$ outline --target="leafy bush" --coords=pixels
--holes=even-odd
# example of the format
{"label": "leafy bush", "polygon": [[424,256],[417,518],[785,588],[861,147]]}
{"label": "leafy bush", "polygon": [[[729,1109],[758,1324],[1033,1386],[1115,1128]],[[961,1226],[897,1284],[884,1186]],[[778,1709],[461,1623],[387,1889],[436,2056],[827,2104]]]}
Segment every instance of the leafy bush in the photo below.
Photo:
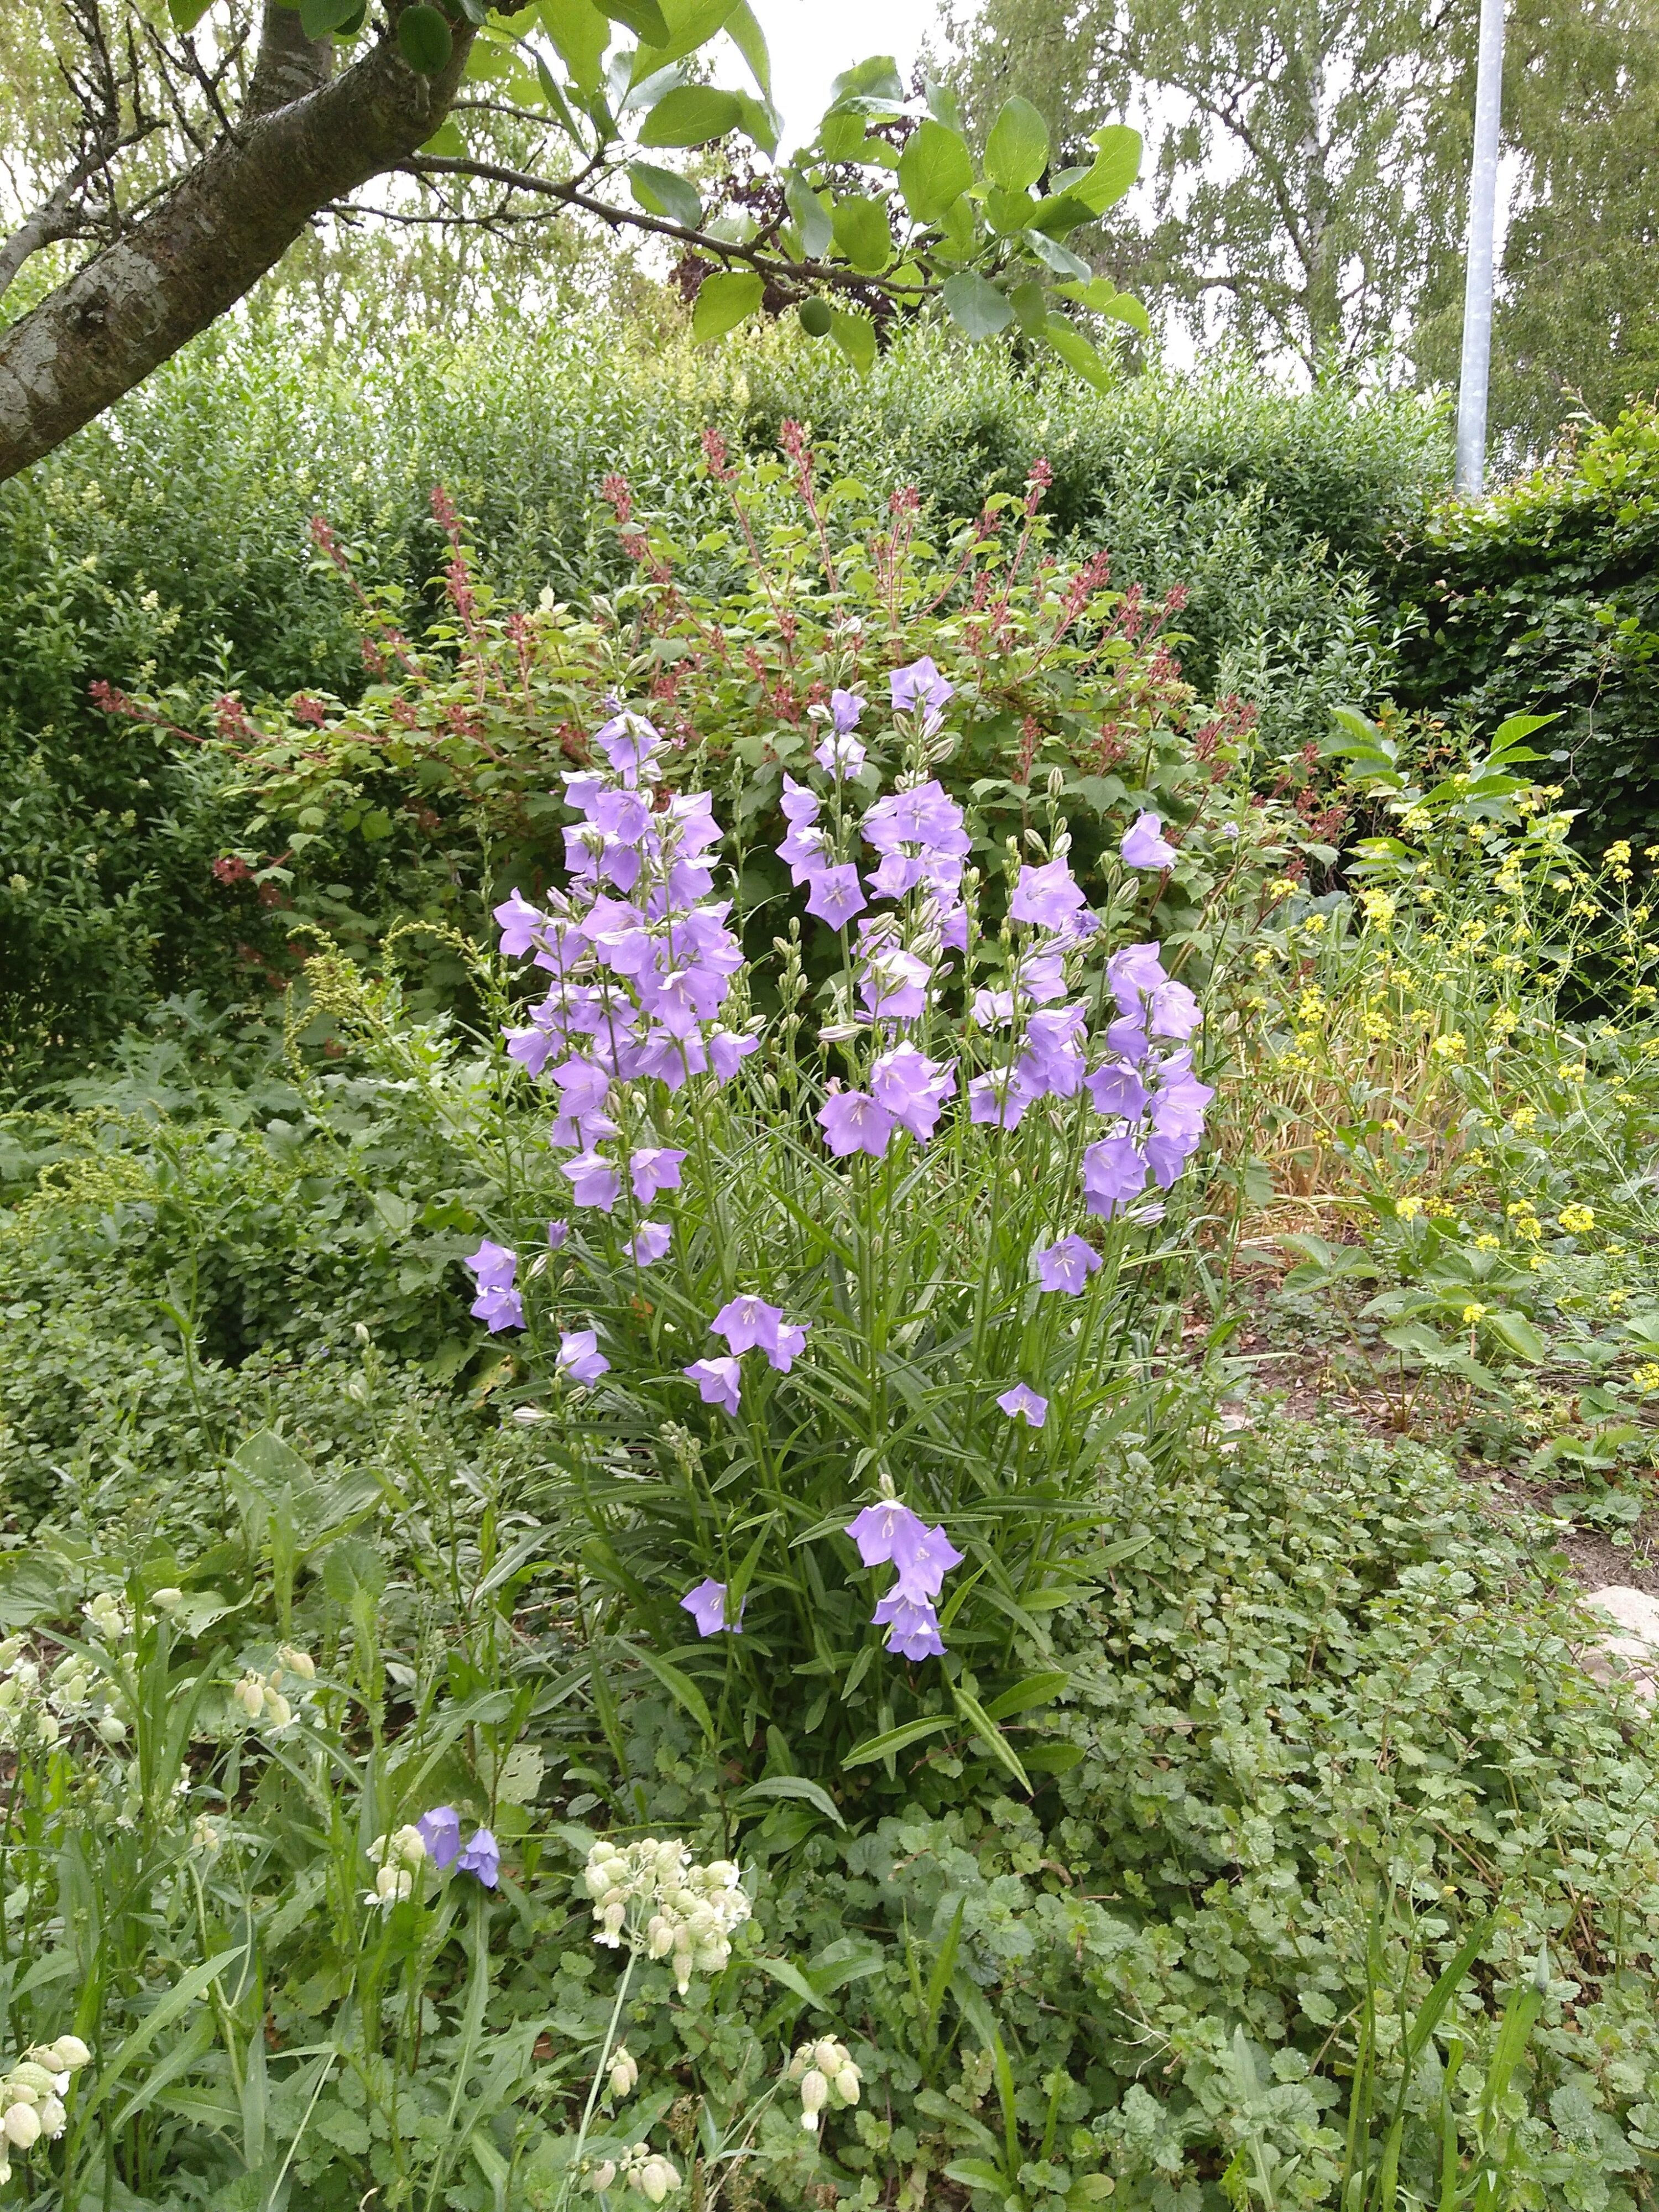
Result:
{"label": "leafy bush", "polygon": [[1017,494],[1040,454],[1052,461],[1060,530],[1111,550],[1115,578],[1157,599],[1183,587],[1186,672],[1206,696],[1243,691],[1281,750],[1319,734],[1328,703],[1371,693],[1387,676],[1389,642],[1365,571],[1386,529],[1416,511],[1443,471],[1443,429],[1415,401],[1277,395],[1243,371],[1193,385],[1145,378],[1102,398],[1066,380],[918,336],[900,340],[863,386],[825,352],[779,331],[706,357],[672,332],[602,321],[579,332],[507,331],[464,343],[422,338],[388,355],[311,356],[270,333],[210,336],[36,472],[0,489],[0,589],[12,645],[0,690],[0,994],[14,1076],[58,1047],[112,1034],[154,997],[200,985],[222,1003],[252,983],[275,939],[247,885],[214,876],[212,863],[244,841],[219,754],[94,709],[88,689],[240,690],[251,703],[314,692],[350,702],[365,680],[350,602],[319,576],[308,525],[325,511],[371,586],[398,586],[411,633],[440,611],[432,586],[447,553],[428,495],[440,482],[470,520],[480,559],[505,599],[532,603],[544,587],[579,609],[629,575],[599,485],[614,470],[688,551],[690,582],[718,592],[732,577],[725,554],[696,550],[722,514],[696,471],[698,434],[712,421],[737,451],[772,452],[783,419],[803,419],[878,496],[915,481],[948,528],[998,492]]}
{"label": "leafy bush", "polygon": [[1659,479],[1659,413],[1645,401],[1632,406],[1612,425],[1588,429],[1562,459],[1471,507],[1450,505],[1433,512],[1419,532],[1407,532],[1393,574],[1403,618],[1400,696],[1403,702],[1490,724],[1516,706],[1561,716],[1551,741],[1561,750],[1587,843],[1595,848],[1618,836],[1645,842],[1659,811],[1659,764],[1652,738],[1656,695],[1653,667],[1659,623],[1653,578]]}

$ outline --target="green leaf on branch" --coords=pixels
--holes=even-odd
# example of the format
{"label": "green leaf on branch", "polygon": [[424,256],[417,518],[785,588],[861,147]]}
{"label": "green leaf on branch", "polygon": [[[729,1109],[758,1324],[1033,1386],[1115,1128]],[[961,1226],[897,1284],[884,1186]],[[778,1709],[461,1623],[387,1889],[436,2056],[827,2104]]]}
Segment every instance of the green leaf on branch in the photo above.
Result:
{"label": "green leaf on branch", "polygon": [[601,82],[603,58],[611,35],[610,20],[592,0],[542,0],[539,12],[543,25],[579,89],[586,94],[596,89]]}
{"label": "green leaf on branch", "polygon": [[1143,339],[1150,340],[1152,334],[1151,324],[1146,310],[1140,301],[1128,294],[1118,293],[1099,310],[1105,315],[1120,321],[1135,330]]}
{"label": "green leaf on branch", "polygon": [[670,37],[669,28],[658,0],[600,0],[603,12],[607,17],[622,23],[643,42],[656,46],[666,46]]}
{"label": "green leaf on branch", "polygon": [[910,215],[918,223],[929,224],[940,221],[956,199],[973,184],[973,167],[966,143],[959,133],[928,118],[921,124],[901,152],[897,173],[899,185]]}
{"label": "green leaf on branch", "polygon": [[1044,336],[1048,312],[1044,289],[1041,283],[1032,280],[1017,286],[1010,296],[1011,305],[1023,333],[1030,338]]}
{"label": "green leaf on branch", "polygon": [[419,153],[441,157],[460,158],[465,156],[467,149],[460,130],[453,118],[446,119],[434,136],[419,148]]}
{"label": "green leaf on branch", "polygon": [[1069,183],[1067,190],[1085,202],[1097,217],[1127,194],[1139,177],[1143,144],[1139,132],[1127,125],[1113,124],[1093,134],[1091,142],[1097,149],[1096,161],[1082,177]]}
{"label": "green leaf on branch", "polygon": [[872,197],[855,195],[840,200],[834,208],[831,229],[836,246],[849,264],[861,273],[875,275],[887,269],[894,256],[884,203]]}
{"label": "green leaf on branch", "polygon": [[715,343],[759,308],[764,292],[763,278],[753,271],[722,272],[705,278],[698,291],[693,308],[692,335],[695,344]]}
{"label": "green leaf on branch", "polygon": [[764,33],[747,0],[739,0],[726,20],[724,28],[742,55],[763,94],[769,100],[772,92],[769,53]]}
{"label": "green leaf on branch", "polygon": [[904,87],[891,56],[873,56],[839,74],[832,82],[828,113],[851,101],[869,102],[878,108],[902,108],[905,97]]}
{"label": "green leaf on branch", "polygon": [[957,94],[949,85],[941,83],[930,76],[924,80],[924,97],[930,116],[945,127],[959,134],[962,131],[962,118]]}
{"label": "green leaf on branch", "polygon": [[1485,1317],[1484,1327],[1504,1348],[1532,1364],[1540,1364],[1547,1358],[1548,1347],[1542,1334],[1530,1320],[1518,1312],[1506,1310],[1491,1312]]}
{"label": "green leaf on branch", "polygon": [[1048,319],[1045,334],[1048,343],[1065,362],[1097,390],[1110,390],[1117,381],[1110,368],[1088,338],[1063,317],[1054,313]]}
{"label": "green leaf on branch", "polygon": [[874,365],[878,348],[873,320],[866,314],[832,308],[830,315],[830,332],[838,348],[860,379],[867,377]]}
{"label": "green leaf on branch", "polygon": [[1026,230],[1024,238],[1035,256],[1057,274],[1078,281],[1087,280],[1092,273],[1088,263],[1059,241],[1037,230]]}
{"label": "green leaf on branch", "polygon": [[[320,39],[341,29],[361,8],[363,0],[300,0],[299,10],[302,29],[307,38]],[[190,0],[193,22],[204,10]],[[178,10],[171,9],[176,23]]]}
{"label": "green leaf on branch", "polygon": [[715,35],[731,15],[736,0],[658,0],[666,33],[665,37],[642,39],[632,68],[632,81],[637,84],[656,70],[699,49]]}
{"label": "green leaf on branch", "polygon": [[1042,199],[1029,214],[1030,226],[1051,238],[1059,239],[1093,220],[1092,212],[1083,200],[1074,192],[1065,192]]}
{"label": "green leaf on branch", "polygon": [[947,279],[942,289],[945,305],[952,319],[971,339],[982,340],[998,334],[1013,319],[1013,310],[1006,295],[975,271],[962,271]]}
{"label": "green leaf on branch", "polygon": [[1038,180],[1048,159],[1048,136],[1046,125],[1037,109],[1019,95],[1013,95],[1002,106],[986,143],[985,171],[991,182],[1011,191],[1024,191]]}
{"label": "green leaf on branch", "polygon": [[832,215],[823,198],[802,179],[792,174],[785,182],[786,202],[792,219],[799,233],[804,258],[813,261],[821,260],[830,249],[833,234]]}
{"label": "green leaf on branch", "polygon": [[437,75],[449,61],[453,50],[453,38],[449,24],[438,9],[423,3],[405,9],[398,20],[398,46],[407,64],[420,75],[430,77]]}
{"label": "green leaf on branch", "polygon": [[642,145],[653,148],[690,148],[711,143],[737,127],[742,120],[742,103],[736,94],[699,85],[682,85],[668,92],[649,112],[639,140]]}
{"label": "green leaf on branch", "polygon": [[634,200],[645,212],[671,220],[690,228],[697,228],[702,221],[702,204],[696,188],[684,177],[646,162],[631,163],[627,172]]}
{"label": "green leaf on branch", "polygon": [[190,33],[207,11],[211,0],[168,0],[168,17],[174,29],[182,33]]}

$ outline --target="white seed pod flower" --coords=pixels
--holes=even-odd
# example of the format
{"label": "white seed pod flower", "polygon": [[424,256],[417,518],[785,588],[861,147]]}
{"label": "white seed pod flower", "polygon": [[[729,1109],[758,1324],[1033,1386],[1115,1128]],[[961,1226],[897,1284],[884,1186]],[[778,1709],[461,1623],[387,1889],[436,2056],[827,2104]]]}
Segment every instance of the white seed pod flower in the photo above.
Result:
{"label": "white seed pod flower", "polygon": [[801,2080],[802,2126],[809,2131],[816,2131],[819,2125],[819,2117],[829,2094],[829,2081],[817,2067],[811,2067],[805,2073]]}
{"label": "white seed pod flower", "polygon": [[231,1692],[232,1698],[244,1711],[250,1721],[257,1721],[263,1711],[267,1693],[265,1684],[258,1675],[250,1673],[240,1680]]}
{"label": "white seed pod flower", "polygon": [[270,1732],[279,1732],[290,1725],[293,1718],[292,1708],[288,1698],[274,1688],[267,1686],[264,1692],[264,1717]]}
{"label": "white seed pod flower", "polygon": [[25,1639],[21,1636],[13,1636],[0,1643],[0,1668],[10,1668],[20,1656],[25,1647]]}
{"label": "white seed pod flower", "polygon": [[125,1740],[128,1733],[126,1723],[115,1714],[106,1713],[100,1718],[96,1724],[96,1732],[102,1741],[110,1746],[118,1745]]}
{"label": "white seed pod flower", "polygon": [[823,2037],[813,2045],[812,2063],[827,2075],[833,2075],[847,2060],[849,2056],[836,2039]]}
{"label": "white seed pod flower", "polygon": [[607,2160],[592,2168],[587,2175],[586,2186],[595,2193],[601,2193],[610,2189],[616,2180],[617,2171],[617,2161]]}
{"label": "white seed pod flower", "polygon": [[861,2087],[861,2077],[859,2069],[850,2062],[834,2076],[834,2088],[844,2105],[852,2106],[859,2103]]}
{"label": "white seed pod flower", "polygon": [[184,1594],[180,1588],[167,1586],[150,1593],[149,1603],[154,1609],[167,1614],[173,1613],[182,1601]]}
{"label": "white seed pod flower", "polygon": [[66,2122],[66,2109],[60,2099],[55,2095],[45,2100],[38,2109],[43,2133],[49,2137],[55,2138],[63,2133]]}
{"label": "white seed pod flower", "polygon": [[28,2149],[37,2142],[42,2130],[41,2118],[33,2105],[22,2101],[10,2105],[0,2120],[0,2128],[9,2142],[22,2149]]}
{"label": "white seed pod flower", "polygon": [[315,1662],[311,1655],[302,1649],[291,1645],[283,1645],[278,1655],[280,1664],[299,1678],[307,1680],[314,1680],[316,1675]]}
{"label": "white seed pod flower", "polygon": [[637,2063],[624,2045],[619,2045],[613,2053],[609,2073],[609,2086],[612,2098],[619,2100],[631,2094],[638,2081],[639,2072]]}
{"label": "white seed pod flower", "polygon": [[665,2197],[681,2186],[681,2177],[678,2170],[668,2159],[659,2154],[647,2159],[633,2177],[635,2187],[653,2205],[661,2203]]}
{"label": "white seed pod flower", "polygon": [[88,2045],[79,2038],[72,2034],[58,2036],[52,2045],[46,2046],[41,2057],[57,2061],[57,2070],[66,2069],[72,2072],[80,2069],[90,2063],[92,2054]]}
{"label": "white seed pod flower", "polygon": [[37,2102],[52,2093],[56,2085],[56,2069],[50,2069],[38,2059],[31,2057],[19,2062],[6,2076],[4,2087],[9,2094],[24,2098],[26,2101]]}
{"label": "white seed pod flower", "polygon": [[37,1729],[42,1744],[50,1748],[58,1741],[61,1732],[57,1717],[48,1711],[43,1711],[37,1716]]}
{"label": "white seed pod flower", "polygon": [[211,1854],[216,1852],[222,1847],[222,1835],[217,1826],[206,1814],[198,1815],[192,1825],[191,1834],[191,1848]]}

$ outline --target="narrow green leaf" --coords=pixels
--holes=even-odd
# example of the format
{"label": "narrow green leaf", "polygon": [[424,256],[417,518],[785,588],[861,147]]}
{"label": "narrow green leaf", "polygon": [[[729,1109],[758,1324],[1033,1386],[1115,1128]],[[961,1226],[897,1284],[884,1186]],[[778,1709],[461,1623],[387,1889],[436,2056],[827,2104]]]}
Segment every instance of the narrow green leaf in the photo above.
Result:
{"label": "narrow green leaf", "polygon": [[748,0],[738,0],[723,23],[725,31],[739,50],[761,92],[769,100],[772,95],[771,70],[769,49],[763,31]]}
{"label": "narrow green leaf", "polygon": [[1049,1703],[1069,1686],[1071,1679],[1067,1673],[1057,1670],[1037,1673],[1023,1679],[985,1705],[983,1710],[988,1718],[996,1722]]}
{"label": "narrow green leaf", "polygon": [[958,1711],[996,1759],[1030,1795],[1033,1789],[1028,1774],[1000,1729],[974,1697],[957,1685],[952,1685],[952,1694]]}
{"label": "narrow green leaf", "polygon": [[975,271],[963,270],[947,279],[942,288],[945,306],[953,319],[972,340],[984,340],[1006,329],[1013,318],[1013,310],[1006,295]]}
{"label": "narrow green leaf", "polygon": [[865,1739],[843,1755],[842,1762],[843,1768],[883,1759],[911,1744],[946,1729],[951,1725],[951,1716],[941,1715],[908,1722],[875,1737]]}
{"label": "narrow green leaf", "polygon": [[1038,180],[1048,161],[1049,133],[1038,110],[1021,96],[1014,94],[1001,107],[986,143],[985,171],[991,182],[1011,191],[1024,191]]}
{"label": "narrow green leaf", "polygon": [[757,1966],[770,1978],[779,1983],[814,2009],[828,2013],[830,2008],[823,1997],[793,1964],[787,1960],[750,1954],[744,1962]]}
{"label": "narrow green leaf", "polygon": [[712,1715],[700,1689],[679,1669],[646,1647],[635,1647],[633,1653],[701,1728],[710,1744],[716,1739]]}
{"label": "narrow green leaf", "polygon": [[830,1795],[818,1784],[802,1777],[784,1775],[766,1778],[749,1786],[731,1802],[738,1808],[782,1799],[791,1799],[810,1803],[843,1830],[848,1825]]}

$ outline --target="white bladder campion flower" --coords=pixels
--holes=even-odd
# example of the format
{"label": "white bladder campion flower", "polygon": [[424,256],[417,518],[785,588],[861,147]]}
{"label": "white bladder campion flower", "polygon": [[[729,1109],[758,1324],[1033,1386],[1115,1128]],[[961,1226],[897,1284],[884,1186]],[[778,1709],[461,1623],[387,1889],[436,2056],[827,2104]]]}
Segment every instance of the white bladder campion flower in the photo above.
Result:
{"label": "white bladder campion flower", "polygon": [[686,1994],[692,1972],[719,1973],[730,1960],[732,1935],[750,1915],[750,1902],[742,1886],[741,1870],[732,1862],[715,1861],[705,1866],[694,1864],[689,1847],[677,1841],[646,1838],[626,1847],[602,1840],[591,1850],[583,1878],[596,1919],[595,1942],[670,1960],[680,1995]]}
{"label": "white bladder campion flower", "polygon": [[74,2075],[90,2063],[91,2053],[84,2041],[69,2033],[51,2044],[33,2046],[0,2080],[0,2186],[10,2178],[9,2154],[14,2150],[29,2151],[43,2136],[51,2139],[62,2135],[67,2120],[64,2101]]}
{"label": "white bladder campion flower", "polygon": [[378,1836],[368,1849],[368,1855],[379,1867],[374,1887],[363,1894],[363,1903],[370,1907],[388,1909],[412,1895],[416,1880],[428,1856],[425,1843],[416,1826],[406,1825],[387,1835]]}
{"label": "white bladder campion flower", "polygon": [[830,2037],[799,2045],[793,2057],[786,2078],[799,2085],[802,2106],[801,2126],[811,2132],[817,2132],[824,2110],[836,2111],[859,2103],[861,2087],[861,2074],[845,2045]]}

